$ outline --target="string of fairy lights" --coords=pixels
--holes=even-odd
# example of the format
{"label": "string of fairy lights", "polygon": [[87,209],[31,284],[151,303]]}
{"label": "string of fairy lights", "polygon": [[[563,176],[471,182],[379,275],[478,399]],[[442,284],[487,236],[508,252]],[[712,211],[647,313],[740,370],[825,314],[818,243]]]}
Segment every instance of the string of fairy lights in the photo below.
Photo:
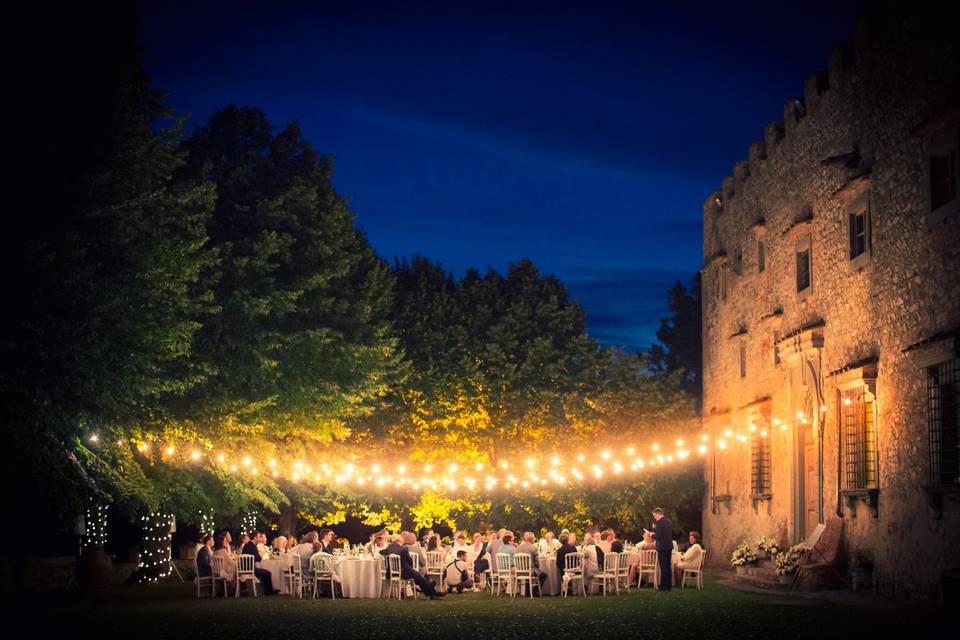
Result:
{"label": "string of fairy lights", "polygon": [[252,536],[257,530],[257,522],[259,515],[257,511],[252,511],[243,515],[241,525],[241,533],[245,533]]}
{"label": "string of fairy lights", "polygon": [[[768,438],[774,430],[784,431],[809,424],[809,416],[799,411],[794,419],[773,418],[769,424],[757,424],[759,418],[738,429],[731,427],[711,433],[703,432],[691,441],[679,438],[665,447],[656,442],[570,455],[526,456],[499,459],[493,464],[480,462],[436,464],[409,460],[404,461],[360,463],[346,460],[309,461],[305,457],[285,460],[235,450],[228,446],[211,446],[189,441],[116,440],[117,447],[134,446],[139,455],[154,461],[158,460],[171,464],[206,466],[225,474],[253,478],[265,476],[277,480],[345,488],[361,491],[443,491],[448,493],[505,490],[530,490],[548,487],[566,487],[609,479],[630,478],[644,472],[677,465],[695,457],[726,452],[736,444],[749,444],[753,437]],[[96,434],[89,434],[85,440],[96,447],[100,441]],[[824,404],[820,409],[821,419],[828,409]]]}
{"label": "string of fairy lights", "polygon": [[139,568],[142,582],[155,582],[170,575],[172,554],[171,541],[171,532],[174,525],[174,515],[158,512],[153,512],[141,518],[141,525],[143,529],[143,548]]}
{"label": "string of fairy lights", "polygon": [[107,544],[108,509],[107,505],[93,503],[89,506],[86,513],[85,526],[84,532],[86,540],[87,547],[103,547]]}

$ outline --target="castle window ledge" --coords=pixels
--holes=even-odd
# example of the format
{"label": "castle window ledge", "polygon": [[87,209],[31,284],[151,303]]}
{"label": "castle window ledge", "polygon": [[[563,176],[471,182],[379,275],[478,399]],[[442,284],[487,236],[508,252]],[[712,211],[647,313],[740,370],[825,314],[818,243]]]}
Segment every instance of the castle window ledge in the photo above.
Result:
{"label": "castle window ledge", "polygon": [[742,327],[739,329],[734,333],[729,336],[729,339],[732,339],[747,335],[748,331],[746,327]]}
{"label": "castle window ledge", "polygon": [[878,509],[879,489],[873,488],[869,489],[844,490],[840,491],[840,495],[847,500],[848,507],[855,518],[857,502],[863,502],[869,507],[871,514],[875,519],[878,515]]}
{"label": "castle window ledge", "polygon": [[815,299],[813,292],[812,287],[809,286],[804,289],[797,292],[796,297],[797,301],[802,303],[805,305],[812,304]]}
{"label": "castle window ledge", "polygon": [[768,501],[772,501],[773,495],[768,493],[766,494],[753,494],[750,496],[751,500],[755,502]]}
{"label": "castle window ledge", "polygon": [[720,495],[712,496],[712,512],[715,514],[719,513],[719,509],[720,505],[726,505],[728,515],[732,513],[732,500],[733,496],[728,494],[729,495]]}
{"label": "castle window ledge", "polygon": [[903,349],[901,353],[916,353],[915,366],[922,369],[950,360],[960,355],[957,348],[960,343],[957,338],[960,333],[960,327],[947,331],[941,332]]}
{"label": "castle window ledge", "polygon": [[808,213],[803,217],[793,222],[783,233],[784,236],[795,236],[805,231],[809,230],[812,225],[814,218],[813,213]]}
{"label": "castle window ledge", "polygon": [[871,251],[868,250],[849,261],[849,267],[852,272],[857,272],[862,270],[870,264],[871,260]]}
{"label": "castle window ledge", "polygon": [[945,496],[954,499],[960,495],[960,483],[928,485],[922,487],[927,496],[929,506],[933,513],[934,518],[941,519],[943,515],[943,505]]}
{"label": "castle window ledge", "polygon": [[748,229],[758,235],[763,235],[766,231],[766,223],[765,218],[761,217],[755,221]]}
{"label": "castle window ledge", "polygon": [[782,309],[776,310],[759,318],[759,321],[762,322],[772,321],[778,323],[782,321],[783,315]]}
{"label": "castle window ledge", "polygon": [[726,251],[721,250],[713,254],[706,259],[701,271],[715,264],[726,262],[727,256],[728,258]]}

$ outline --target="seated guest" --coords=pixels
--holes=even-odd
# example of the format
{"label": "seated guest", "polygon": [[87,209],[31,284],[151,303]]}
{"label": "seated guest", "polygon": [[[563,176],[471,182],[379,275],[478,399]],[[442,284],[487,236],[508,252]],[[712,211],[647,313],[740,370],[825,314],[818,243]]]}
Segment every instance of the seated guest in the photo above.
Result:
{"label": "seated guest", "polygon": [[328,529],[322,529],[317,536],[321,546],[319,550],[327,554],[332,554],[334,542],[334,534],[332,530]]}
{"label": "seated guest", "polygon": [[517,553],[526,553],[530,555],[532,560],[533,572],[542,587],[547,577],[545,573],[540,568],[538,546],[535,542],[536,538],[533,532],[525,532],[523,536],[523,541],[517,546]]}
{"label": "seated guest", "polygon": [[464,533],[461,532],[456,534],[454,538],[454,542],[451,549],[451,554],[455,557],[458,552],[462,550],[466,552],[468,557],[468,563],[469,561],[469,551],[470,547],[465,541],[466,539]]}
{"label": "seated guest", "polygon": [[452,589],[456,589],[458,593],[462,593],[464,589],[469,589],[474,588],[474,583],[470,576],[469,565],[467,561],[467,551],[463,549],[456,552],[456,559],[445,567],[444,574],[445,580],[448,586],[448,591]]}
{"label": "seated guest", "polygon": [[569,539],[569,544],[576,547],[577,546],[577,538],[575,533],[571,532],[567,534]]}
{"label": "seated guest", "polygon": [[385,531],[381,531],[374,535],[373,543],[371,548],[373,555],[379,555],[389,544],[389,534]]}
{"label": "seated guest", "polygon": [[301,570],[305,581],[312,576],[309,566],[310,557],[314,554],[314,544],[317,540],[317,534],[314,530],[304,535],[300,544],[292,548],[291,552],[299,555],[301,563]]}
{"label": "seated guest", "polygon": [[257,532],[255,539],[256,545],[261,559],[266,559],[272,557],[272,551],[266,543],[266,534],[262,532]]}
{"label": "seated guest", "polygon": [[589,584],[591,579],[594,574],[602,572],[604,564],[604,551],[599,547],[591,534],[586,534],[584,540],[582,549],[583,555],[583,572],[585,584]]}
{"label": "seated guest", "polygon": [[684,569],[699,569],[701,556],[703,551],[700,543],[700,534],[696,531],[690,531],[688,538],[689,540],[689,545],[686,551],[682,555],[674,568],[675,582],[678,585],[681,581]]}
{"label": "seated guest", "polygon": [[404,545],[408,550],[412,556],[415,555],[419,557],[419,572],[426,577],[427,569],[427,560],[426,551],[416,543],[416,536],[411,532],[405,531],[400,534],[402,536]]}
{"label": "seated guest", "polygon": [[507,529],[499,529],[496,533],[488,546],[488,551],[491,558],[491,562],[495,562],[495,557],[498,552],[500,547],[503,543],[502,538],[507,533]]}
{"label": "seated guest", "polygon": [[554,536],[553,531],[547,531],[544,537],[538,542],[538,551],[540,555],[547,555],[556,551],[560,547],[560,543]]}
{"label": "seated guest", "polygon": [[[263,586],[264,595],[272,595],[276,593],[272,585],[272,575],[270,571],[255,566],[254,571],[255,576]],[[251,539],[245,535],[241,538],[247,538],[242,548],[241,553],[245,555],[250,555],[254,557],[255,565],[260,563],[262,559],[256,542]],[[246,582],[243,587],[246,588]]]}
{"label": "seated guest", "polygon": [[211,535],[204,535],[201,540],[201,545],[196,555],[198,577],[208,577],[212,575],[212,570],[210,561],[212,556],[214,540]]}
{"label": "seated guest", "polygon": [[287,538],[282,535],[278,535],[273,540],[273,552],[279,555],[283,555],[287,553]]}
{"label": "seated guest", "polygon": [[618,539],[617,538],[614,530],[612,528],[607,530],[610,535],[610,548],[611,552],[618,553],[623,553],[624,549],[623,542]]}
{"label": "seated guest", "polygon": [[485,572],[491,567],[487,555],[488,543],[482,534],[478,533],[473,536],[474,543],[471,548],[471,553],[474,559],[473,564],[474,568],[475,580],[480,581],[485,579]]}
{"label": "seated guest", "polygon": [[602,549],[604,553],[611,553],[611,535],[609,531],[605,531],[600,534],[600,541],[601,542],[597,543],[598,548]]}
{"label": "seated guest", "polygon": [[559,541],[561,545],[556,554],[556,562],[560,576],[562,576],[565,570],[565,556],[571,553],[576,553],[577,551],[576,547],[570,543],[570,539],[568,533],[562,533],[559,537]]}
{"label": "seated guest", "polygon": [[427,542],[426,551],[444,551],[440,536],[437,534],[435,534],[429,538]]}
{"label": "seated guest", "polygon": [[234,560],[233,555],[229,548],[226,538],[229,534],[227,533],[222,533],[216,536],[213,553],[213,557],[222,559],[222,573],[214,578],[226,578],[229,589],[235,590],[237,586],[236,564]]}
{"label": "seated guest", "polygon": [[[656,544],[653,535],[653,533],[645,529],[644,532],[643,540],[637,547],[638,551],[651,550],[656,550]],[[637,574],[639,569],[639,565],[640,559],[632,563],[628,575],[628,584],[634,584],[637,578]]]}
{"label": "seated guest", "polygon": [[232,555],[234,553],[234,549],[232,546],[232,536],[229,530],[224,530],[222,533],[223,536],[224,546],[228,553]]}
{"label": "seated guest", "polygon": [[403,536],[396,534],[390,539],[390,543],[385,549],[381,551],[381,555],[387,556],[396,554],[400,558],[401,570],[401,578],[413,580],[415,584],[419,587],[421,591],[432,599],[437,599],[441,598],[446,594],[437,592],[432,581],[428,580],[421,574],[413,569],[412,560],[408,548],[403,545]]}
{"label": "seated guest", "polygon": [[422,543],[425,548],[430,539],[434,534],[433,529],[427,529],[422,537]]}
{"label": "seated guest", "polygon": [[[512,533],[507,532],[501,539],[502,543],[499,548],[498,554],[506,553],[510,556],[509,561],[509,565],[512,569],[515,566],[514,557],[517,551],[516,547],[513,543],[514,541]],[[494,561],[496,561],[496,556],[494,556]]]}

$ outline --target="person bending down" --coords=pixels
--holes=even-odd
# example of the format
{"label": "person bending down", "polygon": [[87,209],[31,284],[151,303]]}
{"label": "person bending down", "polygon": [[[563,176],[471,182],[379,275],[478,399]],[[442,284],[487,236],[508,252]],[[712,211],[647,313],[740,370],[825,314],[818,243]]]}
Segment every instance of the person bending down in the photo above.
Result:
{"label": "person bending down", "polygon": [[448,564],[445,569],[445,580],[448,586],[448,591],[454,589],[459,593],[462,593],[464,589],[472,589],[474,585],[473,579],[470,579],[469,565],[467,562],[467,554],[466,550],[459,550],[456,555],[456,560]]}

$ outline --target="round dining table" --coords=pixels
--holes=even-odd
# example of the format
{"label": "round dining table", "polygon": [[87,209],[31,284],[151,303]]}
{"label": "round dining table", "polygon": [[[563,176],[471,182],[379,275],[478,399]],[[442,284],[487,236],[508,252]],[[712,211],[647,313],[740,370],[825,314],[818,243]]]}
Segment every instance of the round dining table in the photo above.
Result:
{"label": "round dining table", "polygon": [[344,598],[379,598],[381,591],[380,558],[371,556],[336,556],[334,567],[334,571],[339,578],[342,593]]}

